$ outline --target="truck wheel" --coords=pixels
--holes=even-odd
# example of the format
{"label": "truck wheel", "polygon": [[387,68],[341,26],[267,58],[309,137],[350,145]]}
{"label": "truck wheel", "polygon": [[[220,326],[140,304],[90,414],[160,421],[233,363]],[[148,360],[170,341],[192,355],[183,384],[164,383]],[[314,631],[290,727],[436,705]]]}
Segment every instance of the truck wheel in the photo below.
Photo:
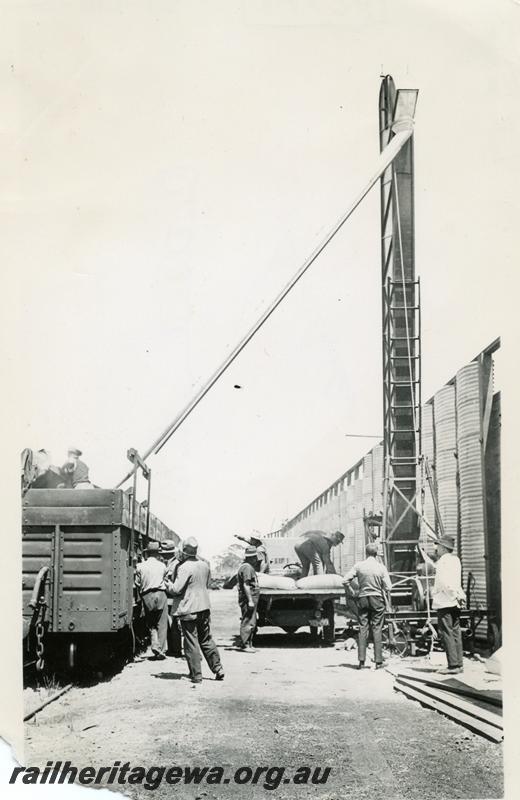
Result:
{"label": "truck wheel", "polygon": [[298,629],[298,626],[282,626],[283,631],[289,635],[291,635],[295,634]]}
{"label": "truck wheel", "polygon": [[328,623],[324,628],[324,632],[323,637],[325,645],[332,646],[335,641],[335,618],[334,605],[332,600],[327,600],[323,605],[323,611]]}

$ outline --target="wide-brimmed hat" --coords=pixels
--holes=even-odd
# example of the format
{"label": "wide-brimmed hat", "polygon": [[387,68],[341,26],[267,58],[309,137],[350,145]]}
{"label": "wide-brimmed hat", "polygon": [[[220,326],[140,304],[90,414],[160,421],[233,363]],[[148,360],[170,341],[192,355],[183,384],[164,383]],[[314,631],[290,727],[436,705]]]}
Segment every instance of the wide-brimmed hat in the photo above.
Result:
{"label": "wide-brimmed hat", "polygon": [[448,549],[453,550],[455,549],[455,538],[449,535],[445,535],[438,539],[437,543]]}
{"label": "wide-brimmed hat", "polygon": [[160,548],[162,553],[172,553],[176,550],[177,546],[176,541],[167,539],[161,542]]}
{"label": "wide-brimmed hat", "polygon": [[257,551],[255,547],[253,546],[249,546],[245,548],[244,557],[247,558],[257,557]]}
{"label": "wide-brimmed hat", "polygon": [[183,541],[181,547],[182,553],[185,555],[197,555],[198,545],[198,541],[193,537],[189,537]]}
{"label": "wide-brimmed hat", "polygon": [[146,551],[149,553],[155,553],[159,552],[160,548],[160,546],[159,542],[154,541],[150,541],[146,547]]}
{"label": "wide-brimmed hat", "polygon": [[79,457],[82,455],[82,451],[78,448],[73,446],[69,446],[67,452],[70,453],[71,453]]}

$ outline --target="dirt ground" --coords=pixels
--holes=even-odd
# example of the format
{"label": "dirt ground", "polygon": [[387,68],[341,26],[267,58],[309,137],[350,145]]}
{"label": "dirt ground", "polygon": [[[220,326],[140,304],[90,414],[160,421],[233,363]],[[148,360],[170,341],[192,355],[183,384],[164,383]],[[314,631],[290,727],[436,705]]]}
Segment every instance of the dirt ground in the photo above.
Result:
{"label": "dirt ground", "polygon": [[[448,798],[498,798],[503,796],[502,748],[393,691],[393,677],[384,670],[355,670],[356,650],[313,647],[305,631],[290,637],[272,628],[259,635],[257,654],[245,654],[231,648],[239,619],[235,591],[213,591],[213,631],[220,649],[226,676],[224,683],[214,682],[206,666],[202,685],[194,688],[186,678],[185,660],[170,658],[161,662],[145,660],[129,665],[115,677],[88,688],[74,688],[26,724],[26,763],[32,765],[67,759],[79,767],[112,765],[116,760],[134,766],[222,766],[231,777],[239,767],[285,767],[289,776],[300,766],[332,768],[327,784],[302,786],[282,782],[274,791],[264,787],[261,778],[256,786],[234,784],[188,786],[163,784],[153,792],[140,786],[125,786],[125,794],[139,799],[146,796],[212,799],[231,798],[302,798],[374,800]],[[36,706],[34,691],[26,689],[26,708]]]}

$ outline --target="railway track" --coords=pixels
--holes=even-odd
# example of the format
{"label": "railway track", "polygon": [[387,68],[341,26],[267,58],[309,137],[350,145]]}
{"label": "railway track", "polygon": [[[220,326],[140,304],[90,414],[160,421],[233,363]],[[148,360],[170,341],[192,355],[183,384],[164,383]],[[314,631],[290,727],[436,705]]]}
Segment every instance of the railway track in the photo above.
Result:
{"label": "railway track", "polygon": [[34,717],[38,713],[51,703],[58,699],[66,693],[72,688],[74,684],[70,683],[58,691],[51,695],[44,701],[38,705],[35,709],[31,710],[28,714],[24,716],[23,721],[25,722]]}

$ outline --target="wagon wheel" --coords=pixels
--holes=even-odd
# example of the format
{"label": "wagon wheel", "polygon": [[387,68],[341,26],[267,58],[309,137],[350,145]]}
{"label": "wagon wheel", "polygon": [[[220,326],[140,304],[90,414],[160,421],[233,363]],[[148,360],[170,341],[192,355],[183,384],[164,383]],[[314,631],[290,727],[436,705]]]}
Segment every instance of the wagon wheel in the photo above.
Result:
{"label": "wagon wheel", "polygon": [[488,640],[491,651],[493,653],[501,647],[502,643],[502,634],[501,629],[496,622],[492,621],[488,621]]}
{"label": "wagon wheel", "polygon": [[77,664],[77,646],[76,642],[72,641],[73,642],[69,642],[67,653],[67,661],[68,667],[71,672],[75,671]]}
{"label": "wagon wheel", "polygon": [[411,585],[412,595],[412,607],[414,611],[423,611],[426,607],[426,600],[425,591],[422,583],[419,578],[415,578]]}
{"label": "wagon wheel", "polygon": [[402,626],[395,622],[390,622],[385,628],[383,632],[383,642],[388,649],[402,657],[409,655],[410,651],[410,641],[407,626]]}

